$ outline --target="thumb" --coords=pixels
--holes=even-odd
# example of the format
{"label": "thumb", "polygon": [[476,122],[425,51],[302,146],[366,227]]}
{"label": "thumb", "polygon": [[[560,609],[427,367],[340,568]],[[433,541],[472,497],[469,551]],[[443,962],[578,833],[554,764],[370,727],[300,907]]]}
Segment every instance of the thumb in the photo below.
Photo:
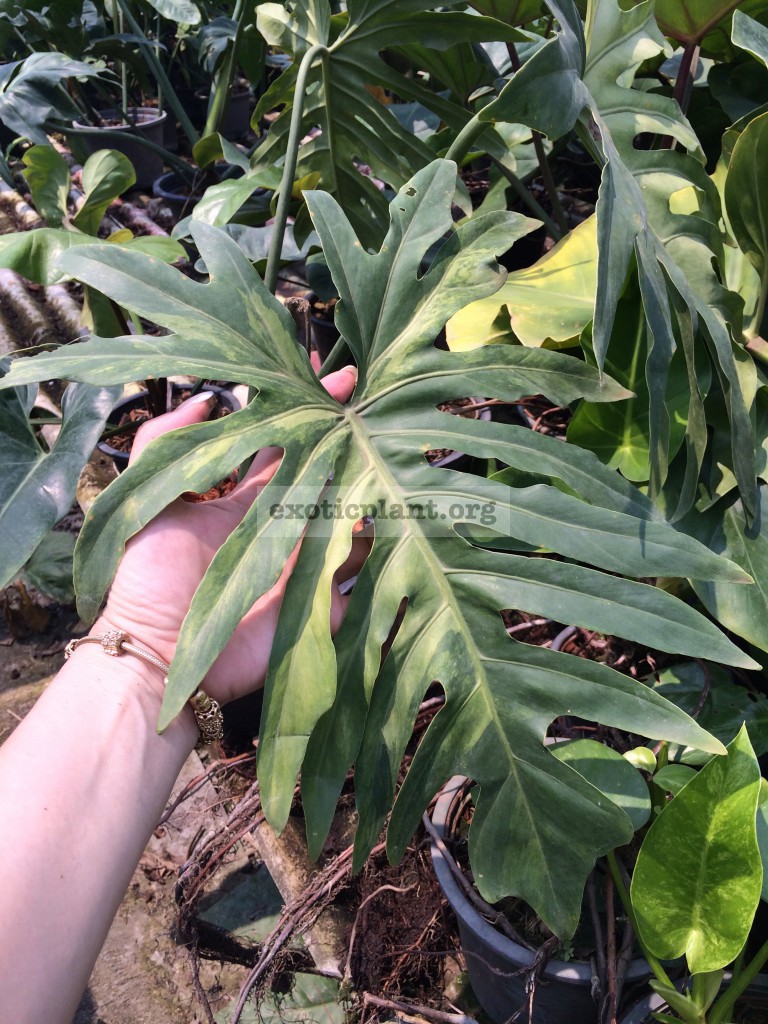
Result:
{"label": "thumb", "polygon": [[344,403],[348,401],[352,394],[357,380],[357,368],[350,365],[332,373],[323,378],[321,382],[331,396],[339,402]]}
{"label": "thumb", "polygon": [[210,413],[215,396],[212,392],[203,391],[186,400],[171,412],[149,420],[140,427],[136,434],[130,455],[129,464],[133,463],[147,445],[157,437],[171,430],[204,421]]}

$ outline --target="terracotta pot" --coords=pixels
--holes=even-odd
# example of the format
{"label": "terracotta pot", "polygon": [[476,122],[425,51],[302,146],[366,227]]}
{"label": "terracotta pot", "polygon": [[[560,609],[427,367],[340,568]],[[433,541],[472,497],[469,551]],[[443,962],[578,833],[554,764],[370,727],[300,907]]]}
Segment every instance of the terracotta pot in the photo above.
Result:
{"label": "terracotta pot", "polygon": [[[433,840],[431,846],[432,861],[441,888],[457,919],[469,979],[475,995],[483,1009],[496,1024],[504,1024],[517,1011],[524,1007],[522,1019],[528,1021],[527,973],[534,964],[536,954],[502,934],[480,915],[459,886],[453,870],[440,846]],[[531,1024],[597,1024],[598,1008],[592,997],[593,970],[587,962],[550,960],[542,972],[534,997]],[[456,795],[467,780],[457,775],[444,787],[432,815],[432,822],[443,842],[450,838],[448,827],[450,810]],[[647,961],[639,958],[632,961],[625,976],[625,986],[644,981],[651,973]]]}
{"label": "terracotta pot", "polygon": [[[128,114],[136,119],[136,124],[121,123],[113,125],[94,126],[73,122],[75,145],[89,155],[101,149],[114,149],[124,154],[131,162],[136,173],[136,188],[147,188],[163,172],[163,157],[136,140],[137,135],[159,146],[163,145],[164,124],[168,113],[149,107],[129,108]],[[117,120],[122,116],[115,110],[104,110],[99,113],[106,120]],[[106,131],[119,133],[125,138],[119,138],[112,135],[104,136]]]}

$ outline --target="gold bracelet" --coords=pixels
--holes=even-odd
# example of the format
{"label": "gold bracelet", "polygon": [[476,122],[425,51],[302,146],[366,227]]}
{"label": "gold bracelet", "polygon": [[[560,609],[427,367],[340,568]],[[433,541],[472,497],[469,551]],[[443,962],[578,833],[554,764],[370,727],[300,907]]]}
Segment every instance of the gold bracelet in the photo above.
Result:
{"label": "gold bracelet", "polygon": [[[99,636],[88,636],[68,641],[64,651],[65,660],[69,659],[79,645],[87,643],[98,643],[107,654],[114,657],[129,653],[159,668],[164,674],[164,685],[168,683],[167,676],[170,666],[149,652],[138,647],[129,641],[129,633],[115,628]],[[223,735],[223,717],[219,703],[213,699],[200,688],[188,701],[199,730],[198,748],[209,743],[220,741]]]}

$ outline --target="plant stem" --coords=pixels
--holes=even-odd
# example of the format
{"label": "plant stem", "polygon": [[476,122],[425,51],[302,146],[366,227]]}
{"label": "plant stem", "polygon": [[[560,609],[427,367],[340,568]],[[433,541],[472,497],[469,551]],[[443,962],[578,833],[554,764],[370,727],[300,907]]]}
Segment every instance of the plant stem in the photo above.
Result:
{"label": "plant stem", "polygon": [[634,930],[636,939],[651,968],[659,981],[670,988],[674,987],[671,980],[657,958],[650,953],[645,946],[639,933],[636,920],[629,893],[622,879],[614,851],[608,851],[607,859],[614,882],[623,904],[628,918]]}
{"label": "plant stem", "polygon": [[[286,150],[285,162],[280,184],[278,201],[270,244],[264,281],[270,293],[275,294],[278,276],[279,266],[297,162],[307,76],[316,57],[321,56],[324,60],[328,53],[327,47],[321,44],[315,44],[305,53],[300,65],[294,90],[294,99]],[[253,459],[249,459],[240,466],[240,478],[242,480]],[[248,405],[256,395],[256,388],[248,387]]]}
{"label": "plant stem", "polygon": [[302,59],[296,81],[284,168],[280,184],[278,201],[265,275],[265,283],[269,291],[274,294],[276,286],[280,258],[282,250],[297,161],[307,77],[316,58],[320,56],[325,60],[328,53],[327,47],[321,44],[315,44],[306,53]]}
{"label": "plant stem", "polygon": [[491,158],[522,201],[536,217],[542,220],[548,232],[555,241],[559,241],[562,236],[560,229],[518,177],[508,168],[491,155]]}
{"label": "plant stem", "polygon": [[116,0],[120,7],[132,31],[143,40],[141,46],[150,69],[158,85],[164,92],[167,98],[167,102],[180,124],[192,147],[199,141],[199,137],[186,112],[170,82],[152,47],[129,9],[127,0]]}
{"label": "plant stem", "polygon": [[[534,215],[542,220],[550,234],[556,241],[560,239],[562,234],[559,228],[552,219],[514,173],[493,156],[489,155],[502,174],[510,183],[520,198],[529,208]],[[491,122],[480,122],[476,113],[458,134],[446,153],[445,158],[449,160],[453,160],[459,165],[466,156],[476,138],[478,138],[486,128],[492,127]]]}
{"label": "plant stem", "polygon": [[[128,74],[126,62],[121,60],[120,62],[121,82],[121,111],[123,115],[127,117],[128,105]],[[121,35],[125,33],[124,18],[124,11],[120,9],[116,11],[117,17],[117,27],[118,31]]]}
{"label": "plant stem", "polygon": [[231,47],[214,78],[211,89],[211,102],[203,132],[204,137],[219,130],[225,116],[230,97],[230,91],[237,65],[237,53],[244,26],[245,0],[237,0],[233,14],[233,19],[236,23],[235,33]]}
{"label": "plant stem", "polygon": [[[543,182],[548,194],[554,217],[560,229],[561,238],[570,231],[560,200],[552,173],[543,144],[543,137],[540,132],[532,130],[532,139]],[[521,64],[514,41],[506,43],[508,53],[513,71],[516,72],[521,68]]]}
{"label": "plant stem", "polygon": [[709,1014],[709,1024],[723,1024],[731,1015],[736,1002],[768,960],[768,940],[765,941],[748,965],[737,974],[735,973],[724,995],[719,998],[712,1007]]}
{"label": "plant stem", "polygon": [[676,79],[674,88],[673,97],[678,103],[684,115],[688,107],[700,53],[700,44],[690,40],[686,45]]}
{"label": "plant stem", "polygon": [[473,143],[482,133],[489,124],[479,120],[479,114],[475,113],[464,126],[451,144],[444,158],[454,160],[458,165],[465,158]]}
{"label": "plant stem", "polygon": [[[161,17],[157,13],[155,23],[155,34],[157,50],[157,58],[159,63],[161,28]],[[158,93],[157,97],[158,107],[158,112],[163,110],[164,97],[162,87],[162,86],[158,84]]]}

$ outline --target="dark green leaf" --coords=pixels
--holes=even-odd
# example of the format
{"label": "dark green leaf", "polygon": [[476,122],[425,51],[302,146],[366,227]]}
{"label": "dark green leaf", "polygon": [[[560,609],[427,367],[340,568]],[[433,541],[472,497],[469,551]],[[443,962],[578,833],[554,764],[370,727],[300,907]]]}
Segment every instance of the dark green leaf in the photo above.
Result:
{"label": "dark green leaf", "polygon": [[4,540],[0,553],[0,586],[11,580],[32,554],[50,529],[70,508],[80,472],[92,451],[119,392],[116,388],[96,388],[86,385],[70,385],[62,404],[62,428],[52,451],[47,454],[40,446],[27,420],[34,399],[35,389],[21,388],[0,391],[0,460],[4,468],[0,483],[0,532]]}
{"label": "dark green leaf", "polygon": [[[371,178],[375,177],[399,189],[417,169],[429,163],[433,154],[420,140],[404,129],[367,87],[378,85],[405,99],[421,102],[457,132],[470,117],[462,105],[444,99],[421,83],[419,76],[398,74],[379,55],[384,48],[415,39],[438,51],[457,44],[495,38],[512,40],[519,37],[516,30],[494,20],[457,11],[434,11],[436,0],[382,0],[374,5],[358,0],[349,0],[346,19],[331,20],[325,0],[308,0],[287,10],[277,3],[259,4],[256,21],[267,42],[293,54],[294,62],[260,99],[254,118],[281,106],[283,110],[252,157],[252,173],[259,181],[264,172],[282,161],[286,146],[299,61],[313,44],[325,44],[329,54],[317,58],[309,75],[302,120],[303,131],[315,136],[300,149],[296,178],[317,183],[340,201],[363,245],[380,242],[385,230],[388,203]],[[372,177],[360,173],[354,161],[362,161],[371,169]]]}
{"label": "dark green leaf", "polygon": [[742,252],[748,257],[759,277],[758,291],[760,296],[756,310],[753,314],[757,327],[761,321],[765,305],[765,296],[768,289],[768,227],[765,222],[764,213],[768,199],[768,189],[763,171],[768,150],[768,112],[752,120],[738,138],[731,155],[725,185],[725,201],[730,227]]}
{"label": "dark green leaf", "polygon": [[758,520],[749,526],[740,500],[729,504],[715,520],[711,536],[707,538],[709,546],[743,567],[753,578],[754,584],[743,588],[710,581],[697,581],[693,584],[697,594],[707,609],[720,623],[763,650],[768,650],[768,537],[762,527],[763,519],[768,513],[768,485],[761,484],[758,491]]}
{"label": "dark green leaf", "polygon": [[572,768],[627,813],[636,832],[646,823],[650,815],[651,807],[648,786],[639,771],[616,751],[594,740],[584,739],[555,744],[550,748],[558,760]]}
{"label": "dark green leaf", "polygon": [[73,60],[61,53],[52,52],[32,54],[16,68],[6,67],[12,73],[0,81],[0,120],[19,135],[39,144],[48,145],[49,141],[44,126],[49,122],[63,123],[78,117],[79,111],[61,85],[69,77],[99,77],[103,69],[95,65]]}
{"label": "dark green leaf", "polygon": [[38,590],[64,604],[74,604],[75,596],[73,578],[73,558],[75,542],[75,535],[71,533],[52,531],[45,535],[24,567],[24,578]]}
{"label": "dark green leaf", "polygon": [[[686,662],[662,672],[656,687],[660,693],[690,715],[698,708],[697,721],[726,745],[734,738],[743,724],[747,724],[751,742],[759,757],[768,751],[768,697],[758,694],[735,682],[728,671],[717,665]],[[669,748],[670,759],[693,765],[703,764],[708,758],[699,751],[676,747],[673,743]]]}

